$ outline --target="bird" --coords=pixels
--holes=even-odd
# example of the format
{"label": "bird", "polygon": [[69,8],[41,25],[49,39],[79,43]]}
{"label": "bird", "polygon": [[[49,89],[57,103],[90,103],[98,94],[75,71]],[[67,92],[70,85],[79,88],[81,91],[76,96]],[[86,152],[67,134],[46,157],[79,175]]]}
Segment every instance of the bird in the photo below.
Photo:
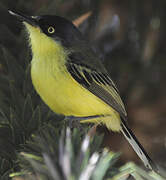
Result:
{"label": "bird", "polygon": [[105,126],[110,130],[122,133],[147,168],[156,172],[157,167],[129,127],[127,120],[127,112],[119,94],[119,91],[100,59],[88,41],[76,26],[68,19],[55,15],[50,15],[30,16],[9,10],[9,13],[23,22],[28,35],[30,48],[32,52],[31,69],[31,78],[34,87],[41,98],[50,109],[56,113],[69,117],[76,117],[83,123],[88,123],[101,124]]}

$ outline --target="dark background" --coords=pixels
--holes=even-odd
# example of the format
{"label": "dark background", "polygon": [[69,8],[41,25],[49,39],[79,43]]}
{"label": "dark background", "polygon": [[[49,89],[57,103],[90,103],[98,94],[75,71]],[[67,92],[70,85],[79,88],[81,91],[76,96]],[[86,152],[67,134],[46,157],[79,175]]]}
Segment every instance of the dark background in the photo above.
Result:
{"label": "dark background", "polygon": [[[13,36],[19,41],[26,41],[19,35],[23,33],[21,23],[18,22],[7,13],[7,9],[15,10],[29,15],[54,14],[66,17],[71,20],[76,19],[84,13],[91,11],[92,15],[80,25],[80,29],[89,40],[92,45],[96,47],[98,53],[115,83],[119,89],[128,113],[128,122],[141,143],[153,159],[162,166],[166,166],[166,119],[166,50],[166,2],[162,0],[102,0],[54,0],[14,0],[0,0],[0,45],[6,48],[17,57],[22,50],[21,47],[17,48]],[[122,136],[114,133],[110,133],[104,128],[105,136],[105,144],[110,146],[111,150],[122,152],[121,161],[125,162],[131,160],[135,161],[139,164],[141,164],[136,155]],[[3,73],[3,67],[0,66],[1,73]]]}

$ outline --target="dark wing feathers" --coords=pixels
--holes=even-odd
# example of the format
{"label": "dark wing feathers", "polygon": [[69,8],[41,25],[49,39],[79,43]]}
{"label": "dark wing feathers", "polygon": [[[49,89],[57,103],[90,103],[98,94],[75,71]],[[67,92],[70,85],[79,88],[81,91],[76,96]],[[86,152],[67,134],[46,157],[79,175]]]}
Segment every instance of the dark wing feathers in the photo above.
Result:
{"label": "dark wing feathers", "polygon": [[68,70],[72,76],[76,81],[82,85],[92,93],[103,100],[106,103],[115,109],[121,116],[121,117],[125,119],[126,117],[126,112],[123,103],[120,98],[119,93],[115,85],[111,79],[108,75],[102,72],[99,72],[87,66],[88,65],[84,66],[83,64],[77,64],[72,62],[68,62],[67,65]]}
{"label": "dark wing feathers", "polygon": [[[86,78],[82,70],[80,69],[82,69],[81,66],[77,66],[76,64],[72,63],[68,63],[67,66],[68,70],[74,79],[85,87],[89,87],[90,85],[90,79],[88,79]],[[90,78],[90,76],[88,77]]]}

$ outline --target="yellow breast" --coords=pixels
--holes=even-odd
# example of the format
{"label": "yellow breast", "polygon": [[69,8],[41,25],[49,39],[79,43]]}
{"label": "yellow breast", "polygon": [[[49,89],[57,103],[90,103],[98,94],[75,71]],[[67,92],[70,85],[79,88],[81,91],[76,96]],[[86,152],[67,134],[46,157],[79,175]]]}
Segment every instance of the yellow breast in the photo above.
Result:
{"label": "yellow breast", "polygon": [[[78,116],[82,117],[86,116],[103,115],[110,115],[109,119],[113,119],[116,120],[116,123],[113,123],[115,127],[114,130],[119,130],[120,126],[119,114],[99,98],[94,95],[74,80],[70,74],[67,70],[65,64],[68,54],[58,42],[57,43],[53,40],[42,33],[38,29],[28,26],[30,33],[31,45],[33,56],[31,67],[31,75],[33,84],[36,90],[44,102],[56,113],[65,115],[70,116]],[[108,118],[105,123],[103,119],[102,122],[107,125],[112,129],[108,120]]]}
{"label": "yellow breast", "polygon": [[31,71],[32,81],[35,87],[35,88],[43,100],[53,111],[57,113],[66,115],[83,116],[87,116],[103,114],[110,114],[110,106],[106,105],[104,102],[84,88],[72,78],[70,74],[67,71],[65,66],[64,66],[60,68],[56,68],[52,66],[49,67],[44,63],[39,60],[34,61],[33,59],[32,64],[32,66]]}

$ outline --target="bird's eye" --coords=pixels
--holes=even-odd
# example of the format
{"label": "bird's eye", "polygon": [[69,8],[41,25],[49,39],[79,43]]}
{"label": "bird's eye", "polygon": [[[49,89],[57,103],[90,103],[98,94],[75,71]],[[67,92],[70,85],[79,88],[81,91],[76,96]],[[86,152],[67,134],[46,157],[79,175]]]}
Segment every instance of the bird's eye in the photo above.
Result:
{"label": "bird's eye", "polygon": [[49,27],[48,28],[48,32],[49,34],[53,34],[55,32],[55,28],[51,26]]}

